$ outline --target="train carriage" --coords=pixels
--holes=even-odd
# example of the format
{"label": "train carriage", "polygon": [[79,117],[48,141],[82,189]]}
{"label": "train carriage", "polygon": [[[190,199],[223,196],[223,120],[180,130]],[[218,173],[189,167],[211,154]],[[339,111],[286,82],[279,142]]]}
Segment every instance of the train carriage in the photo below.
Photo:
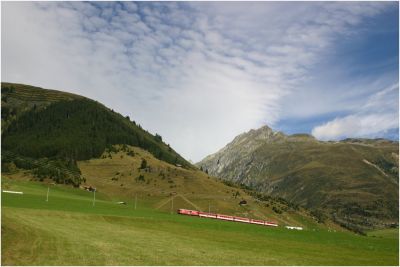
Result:
{"label": "train carriage", "polygon": [[217,219],[232,221],[234,220],[234,217],[232,216],[227,215],[217,214]]}
{"label": "train carriage", "polygon": [[265,221],[265,224],[264,225],[268,226],[272,226],[276,227],[279,225],[275,222],[271,222]]}
{"label": "train carriage", "polygon": [[248,223],[250,223],[250,219],[249,218],[237,217],[235,215],[234,220],[234,221]]}
{"label": "train carriage", "polygon": [[218,214],[203,212],[194,210],[182,209],[178,209],[178,214],[194,216],[197,216],[205,218],[210,218],[229,221],[233,221],[238,222],[255,224],[269,226],[273,226],[275,227],[279,225],[275,222],[266,221],[260,220],[252,219],[241,217],[226,215],[222,214]]}
{"label": "train carriage", "polygon": [[250,223],[255,224],[263,225],[266,223],[262,220],[259,220],[251,219]]}
{"label": "train carriage", "polygon": [[182,209],[178,209],[178,214],[190,215],[195,216],[199,216],[199,211],[193,210]]}
{"label": "train carriage", "polygon": [[203,212],[199,212],[199,216],[201,217],[212,218],[217,218],[217,214]]}

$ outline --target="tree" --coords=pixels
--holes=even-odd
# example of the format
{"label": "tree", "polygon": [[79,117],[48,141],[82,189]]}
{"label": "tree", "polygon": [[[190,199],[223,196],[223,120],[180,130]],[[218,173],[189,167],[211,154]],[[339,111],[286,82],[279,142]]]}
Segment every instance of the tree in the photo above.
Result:
{"label": "tree", "polygon": [[327,217],[324,212],[319,209],[313,209],[315,210],[311,210],[310,214],[315,218],[318,223],[324,223],[326,221]]}
{"label": "tree", "polygon": [[141,164],[140,169],[144,169],[147,168],[147,162],[143,157],[142,160]]}
{"label": "tree", "polygon": [[272,210],[276,213],[281,214],[282,212],[282,211],[274,206],[273,206]]}
{"label": "tree", "polygon": [[247,201],[245,200],[241,200],[239,203],[239,205],[247,205]]}
{"label": "tree", "polygon": [[161,135],[160,135],[156,133],[155,136],[156,141],[161,142],[162,142],[162,138]]}
{"label": "tree", "polygon": [[143,175],[139,175],[136,179],[137,181],[144,182],[145,181],[145,177]]}

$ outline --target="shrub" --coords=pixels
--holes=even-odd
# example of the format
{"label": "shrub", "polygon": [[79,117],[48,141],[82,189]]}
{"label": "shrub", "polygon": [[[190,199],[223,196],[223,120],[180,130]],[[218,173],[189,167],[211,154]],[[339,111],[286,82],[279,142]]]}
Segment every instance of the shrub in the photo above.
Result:
{"label": "shrub", "polygon": [[145,181],[145,177],[142,175],[140,175],[135,179],[140,182],[144,182]]}
{"label": "shrub", "polygon": [[142,161],[139,169],[143,169],[147,168],[147,161],[143,158],[142,157]]}
{"label": "shrub", "polygon": [[2,171],[5,172],[11,172],[15,171],[17,167],[16,166],[14,162],[10,162],[12,163],[3,163],[2,166]]}
{"label": "shrub", "polygon": [[281,210],[274,206],[273,207],[272,209],[275,213],[280,214],[283,212]]}
{"label": "shrub", "polygon": [[317,221],[319,223],[324,223],[326,221],[327,217],[321,210],[317,209],[313,210],[311,210],[310,213]]}

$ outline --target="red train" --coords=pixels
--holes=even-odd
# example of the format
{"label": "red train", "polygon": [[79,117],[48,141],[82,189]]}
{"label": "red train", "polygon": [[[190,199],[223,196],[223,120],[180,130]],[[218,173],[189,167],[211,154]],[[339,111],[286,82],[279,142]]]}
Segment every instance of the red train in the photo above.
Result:
{"label": "red train", "polygon": [[275,222],[266,221],[253,219],[246,218],[234,216],[219,214],[210,213],[193,210],[183,209],[178,209],[178,214],[186,215],[203,217],[207,218],[211,218],[229,221],[241,222],[246,223],[262,225],[269,226],[277,226],[279,225]]}

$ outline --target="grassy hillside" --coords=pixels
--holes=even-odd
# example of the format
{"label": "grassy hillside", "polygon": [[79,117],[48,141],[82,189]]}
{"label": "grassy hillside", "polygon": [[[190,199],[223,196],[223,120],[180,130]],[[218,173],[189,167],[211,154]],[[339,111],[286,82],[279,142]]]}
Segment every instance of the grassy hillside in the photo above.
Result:
{"label": "grassy hillside", "polygon": [[348,139],[342,142],[319,142],[311,136],[303,134],[289,136],[274,132],[266,126],[241,135],[220,151],[210,156],[197,164],[204,169],[208,169],[209,173],[227,181],[244,184],[258,191],[274,196],[279,196],[299,205],[314,211],[315,216],[323,218],[328,216],[343,226],[356,231],[363,231],[373,228],[381,228],[393,224],[398,224],[398,142],[380,139],[375,140],[367,139]]}
{"label": "grassy hillside", "polygon": [[[135,147],[124,147],[120,145],[115,147],[114,152],[109,151],[104,153],[101,158],[77,162],[80,168],[88,186],[94,186],[113,200],[124,200],[131,204],[136,196],[156,210],[169,212],[172,207],[176,207],[231,214],[256,218],[273,219],[283,224],[298,225],[308,228],[326,226],[317,224],[313,218],[303,209],[291,207],[286,203],[274,198],[264,201],[257,200],[240,188],[229,186],[199,170],[190,170],[178,167],[159,160],[145,150]],[[242,206],[238,204],[242,200],[246,200],[247,204]],[[144,159],[147,167],[141,168]],[[282,213],[273,212],[274,207]]]}
{"label": "grassy hillside", "polygon": [[[77,162],[85,182],[80,187],[88,186],[95,187],[97,194],[101,194],[103,198],[113,201],[124,201],[133,206],[136,197],[138,203],[145,204],[153,209],[166,212],[179,208],[185,208],[229,214],[276,221],[284,225],[295,225],[310,229],[330,228],[343,231],[339,226],[329,221],[324,224],[318,223],[308,211],[278,198],[271,197],[263,199],[252,197],[251,191],[227,185],[201,171],[181,168],[157,159],[150,153],[140,148],[122,145],[118,145],[104,152],[101,158]],[[51,180],[47,178],[39,179],[32,176],[32,172],[17,169],[12,172],[2,173],[13,180],[26,182],[42,180],[45,184]],[[239,201],[247,201],[246,205],[239,205]],[[145,160],[146,166],[142,167]]]}
{"label": "grassy hillside", "polygon": [[[269,177],[269,186],[263,185],[265,190],[280,195],[288,200],[309,208],[322,209],[330,213],[337,222],[354,229],[357,224],[363,228],[378,227],[384,227],[385,224],[396,223],[398,216],[398,176],[389,171],[396,165],[391,158],[392,154],[398,152],[396,146],[382,146],[377,149],[373,147],[355,144],[324,144],[303,142],[305,143],[298,143],[294,146],[285,148],[281,145],[271,145],[260,147],[254,160],[258,162],[266,158],[271,158],[270,167],[263,173]],[[379,167],[381,162],[387,162],[390,168]],[[256,169],[250,169],[249,174],[254,177],[256,173]]]}
{"label": "grassy hillside", "polygon": [[394,233],[384,237],[358,236],[348,232],[337,232],[320,229],[316,230],[294,231],[280,227],[272,228],[171,214],[149,208],[152,204],[142,199],[136,210],[130,205],[120,205],[109,199],[99,191],[95,206],[92,205],[93,193],[60,185],[51,185],[49,202],[45,201],[47,186],[42,183],[24,181],[23,177],[10,179],[3,175],[2,188],[24,191],[24,195],[18,195],[2,193],[2,265],[9,265],[396,265],[398,261],[398,235]]}
{"label": "grassy hillside", "polygon": [[[116,144],[125,144],[134,145],[145,149],[150,152],[156,157],[172,164],[179,164],[187,168],[192,168],[191,164],[184,159],[169,146],[163,142],[161,136],[157,135],[153,136],[127,117],[121,115],[109,109],[97,102],[83,97],[61,92],[23,85],[16,84],[2,83],[2,151],[8,152],[12,156],[3,158],[1,163],[13,163],[17,165],[19,161],[14,163],[12,157],[24,157],[25,162],[30,161],[26,158],[39,159],[46,158],[51,159],[50,165],[62,165],[67,168],[76,166],[76,161],[100,156],[106,148]],[[68,182],[79,184],[80,180],[66,180],[63,175],[53,174],[51,170],[46,169],[39,172],[50,174],[57,181]]]}

